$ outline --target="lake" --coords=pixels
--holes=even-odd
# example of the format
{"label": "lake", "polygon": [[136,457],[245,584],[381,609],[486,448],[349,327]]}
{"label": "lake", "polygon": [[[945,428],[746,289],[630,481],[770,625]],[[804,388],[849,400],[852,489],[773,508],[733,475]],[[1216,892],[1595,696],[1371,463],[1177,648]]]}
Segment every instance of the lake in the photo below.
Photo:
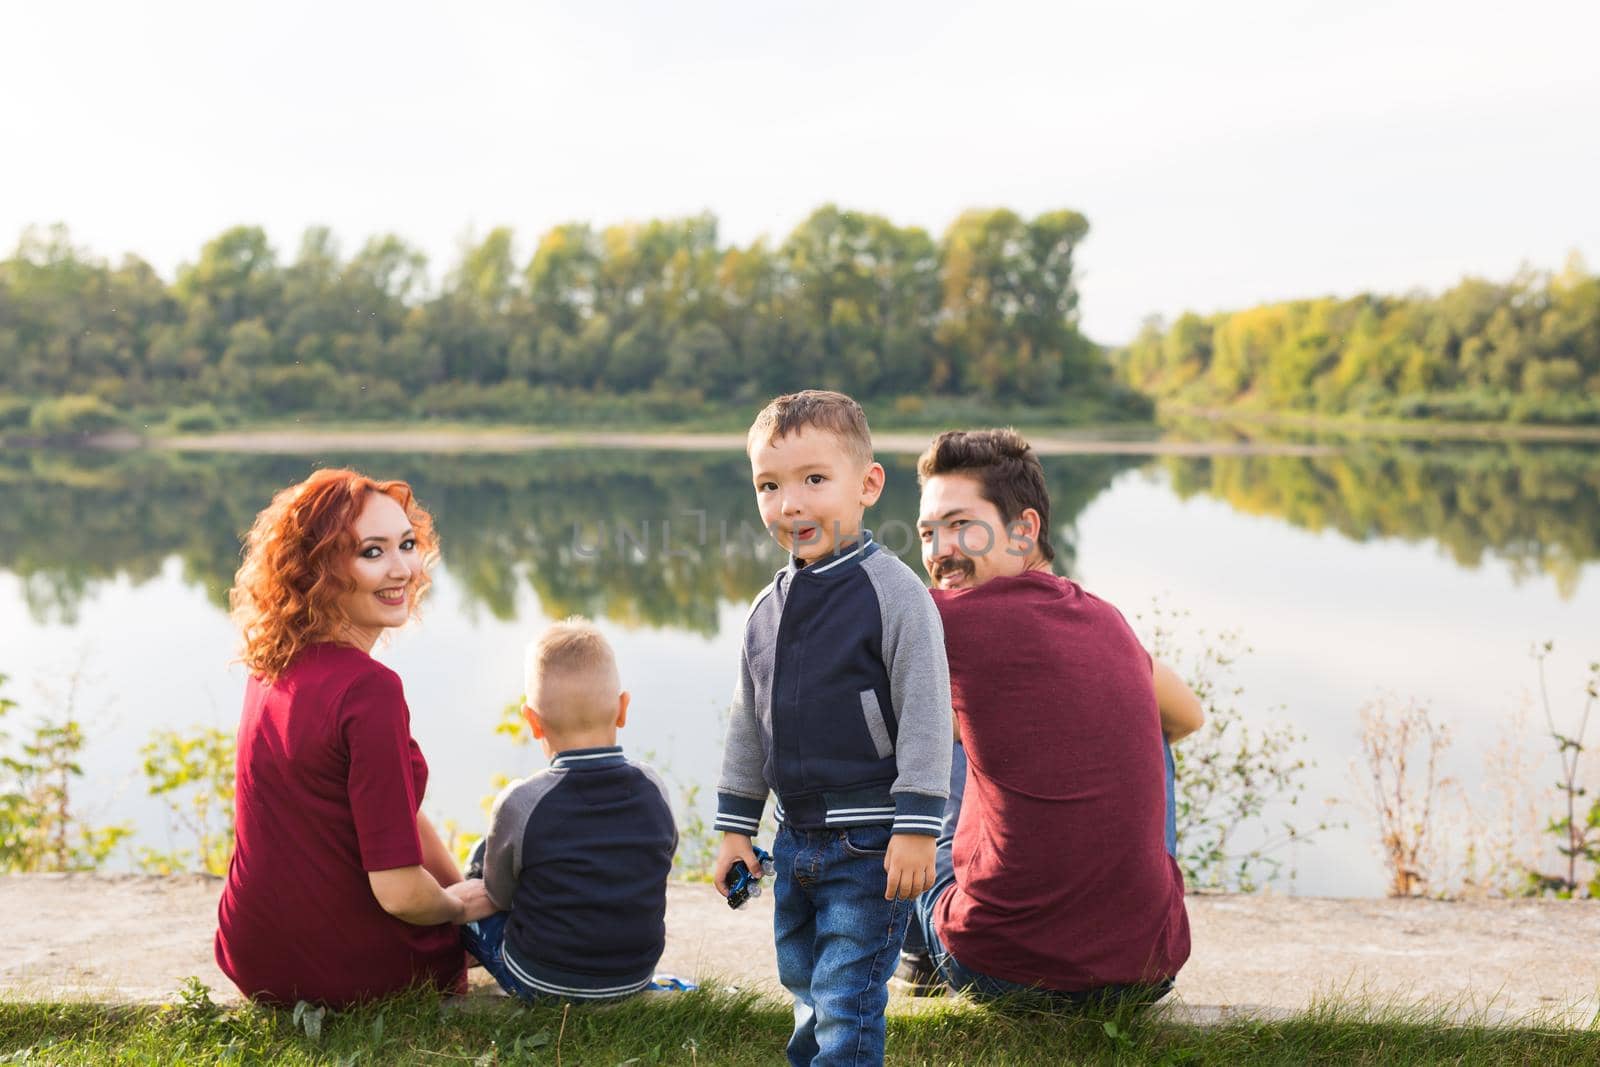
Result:
{"label": "lake", "polygon": [[[577,613],[595,618],[614,642],[634,702],[622,743],[660,766],[693,809],[709,816],[744,609],[783,560],[760,531],[742,453],[585,448],[502,454],[280,454],[0,451],[0,670],[20,708],[4,724],[11,734],[36,715],[57,712],[76,677],[75,709],[90,737],[73,809],[93,822],[133,820],[146,844],[169,848],[163,805],[144,794],[137,751],[156,727],[235,726],[244,682],[224,606],[242,531],[275,491],[316,466],[341,463],[411,482],[438,522],[444,557],[422,621],[377,651],[405,680],[416,735],[434,771],[424,810],[477,831],[493,773],[521,775],[544,764],[538,752],[493,732],[502,707],[519,696],[523,646],[545,621]],[[1525,795],[1553,812],[1554,751],[1537,708],[1533,643],[1554,640],[1548,673],[1556,712],[1575,723],[1587,665],[1600,653],[1600,446],[1361,442],[1315,454],[1046,456],[1062,570],[1121,607],[1141,633],[1176,612],[1176,647],[1191,656],[1211,634],[1234,630],[1251,650],[1231,671],[1244,721],[1257,729],[1284,724],[1301,734],[1303,799],[1270,815],[1309,825],[1328,815],[1349,823],[1290,849],[1279,891],[1325,895],[1381,895],[1386,881],[1371,822],[1358,805],[1359,709],[1376,699],[1422,699],[1453,733],[1444,768],[1458,783],[1441,826],[1494,819],[1505,774],[1483,760],[1510,743],[1521,712]],[[888,487],[868,522],[921,573],[912,538],[917,499],[913,455],[887,455]]]}

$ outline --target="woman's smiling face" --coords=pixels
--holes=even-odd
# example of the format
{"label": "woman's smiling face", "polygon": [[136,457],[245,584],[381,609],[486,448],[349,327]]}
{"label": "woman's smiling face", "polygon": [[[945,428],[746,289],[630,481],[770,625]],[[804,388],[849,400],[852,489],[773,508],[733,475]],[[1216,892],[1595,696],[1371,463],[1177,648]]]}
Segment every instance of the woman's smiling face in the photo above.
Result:
{"label": "woman's smiling face", "polygon": [[340,600],[350,641],[370,651],[383,629],[405,625],[411,614],[413,591],[424,564],[407,512],[399,503],[383,493],[370,492],[352,528],[358,544],[348,570],[355,587]]}

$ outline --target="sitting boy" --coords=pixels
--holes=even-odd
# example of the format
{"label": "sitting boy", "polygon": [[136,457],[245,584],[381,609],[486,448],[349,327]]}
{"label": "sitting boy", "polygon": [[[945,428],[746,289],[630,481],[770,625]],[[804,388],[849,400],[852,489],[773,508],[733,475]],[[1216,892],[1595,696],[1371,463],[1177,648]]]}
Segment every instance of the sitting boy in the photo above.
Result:
{"label": "sitting boy", "polygon": [[913,572],[862,528],[863,513],[881,494],[885,469],[874,461],[865,415],[853,399],[835,392],[807,391],[779,398],[762,410],[747,435],[753,485],[761,518],[791,560],[757,597],[746,622],[739,673],[724,752],[715,828],[725,832],[712,877],[726,895],[729,868],[738,858],[757,871],[752,844],[770,790],[777,794],[775,937],[780,980],[795,998],[795,1028],[786,1050],[790,1064],[882,1063],[888,983],[915,897],[933,884],[935,845],[949,783],[952,737],[950,691],[941,623],[931,595]]}
{"label": "sitting boy", "polygon": [[507,992],[527,1000],[540,996],[595,1000],[627,996],[649,986],[665,943],[666,884],[678,838],[665,785],[653,769],[625,758],[615,738],[625,722],[631,696],[621,688],[613,650],[596,628],[577,617],[550,627],[529,647],[523,715],[551,761],[550,767],[508,787],[495,800],[482,853],[482,875],[488,895],[500,912],[463,928],[463,943]]}

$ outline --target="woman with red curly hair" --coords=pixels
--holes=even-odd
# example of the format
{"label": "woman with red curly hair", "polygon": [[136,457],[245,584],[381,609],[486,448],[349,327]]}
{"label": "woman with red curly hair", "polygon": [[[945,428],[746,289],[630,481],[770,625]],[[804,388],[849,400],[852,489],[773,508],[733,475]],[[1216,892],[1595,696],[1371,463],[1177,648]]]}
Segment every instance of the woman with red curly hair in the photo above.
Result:
{"label": "woman with red curly hair", "polygon": [[246,535],[243,560],[229,599],[243,638],[243,660],[250,672],[239,730],[236,775],[236,844],[219,906],[215,953],[220,968],[251,998],[288,1005],[303,1000],[341,1006],[423,985],[445,991],[465,989],[464,957],[455,925],[493,912],[480,880],[466,881],[419,805],[427,784],[428,766],[410,733],[408,709],[399,677],[368,655],[382,633],[413,619],[438,547],[431,519],[404,482],[379,482],[350,470],[323,470],[277,494]]}

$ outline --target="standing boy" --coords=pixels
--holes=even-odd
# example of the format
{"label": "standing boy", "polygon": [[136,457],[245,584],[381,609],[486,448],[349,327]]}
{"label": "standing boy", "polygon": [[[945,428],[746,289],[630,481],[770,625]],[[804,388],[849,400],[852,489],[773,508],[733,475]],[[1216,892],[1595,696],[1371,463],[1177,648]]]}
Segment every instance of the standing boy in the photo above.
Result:
{"label": "standing boy", "polygon": [[913,571],[874,542],[861,519],[883,490],[884,469],[872,459],[870,432],[860,405],[841,393],[809,390],[775,399],[757,416],[746,440],[762,522],[790,555],[790,562],[756,598],[746,622],[738,683],[726,740],[715,827],[725,832],[712,875],[725,894],[729,867],[738,858],[757,871],[752,845],[769,790],[777,794],[775,936],[780,979],[795,998],[795,1029],[787,1048],[789,1063],[825,1065],[882,1063],[888,979],[895,966],[913,899],[933,883],[935,843],[948,790],[952,739],[950,696],[941,622],[931,597]]}

